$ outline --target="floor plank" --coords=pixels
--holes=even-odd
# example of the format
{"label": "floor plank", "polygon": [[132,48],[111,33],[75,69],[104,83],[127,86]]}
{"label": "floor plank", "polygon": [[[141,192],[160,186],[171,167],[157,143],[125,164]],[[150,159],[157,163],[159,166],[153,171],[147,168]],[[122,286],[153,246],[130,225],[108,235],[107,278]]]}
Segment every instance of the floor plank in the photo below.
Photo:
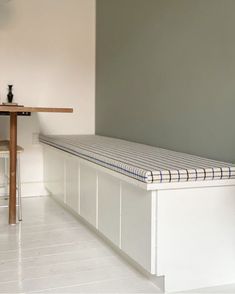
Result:
{"label": "floor plank", "polygon": [[7,221],[7,209],[0,207],[0,293],[31,293],[36,292],[47,293],[91,293],[104,292],[115,293],[119,292],[122,293],[158,293],[159,289],[143,276],[129,265],[97,236],[70,214],[56,203],[48,197],[23,198],[23,222],[15,226],[8,226]]}
{"label": "floor plank", "polygon": [[[15,226],[8,226],[8,217],[6,208],[0,208],[0,293],[160,293],[160,290],[146,278],[129,265],[97,236],[81,223],[76,218],[61,207],[49,197],[33,197],[23,199],[23,222]],[[186,292],[188,293],[235,293],[235,285],[226,285],[210,288]]]}

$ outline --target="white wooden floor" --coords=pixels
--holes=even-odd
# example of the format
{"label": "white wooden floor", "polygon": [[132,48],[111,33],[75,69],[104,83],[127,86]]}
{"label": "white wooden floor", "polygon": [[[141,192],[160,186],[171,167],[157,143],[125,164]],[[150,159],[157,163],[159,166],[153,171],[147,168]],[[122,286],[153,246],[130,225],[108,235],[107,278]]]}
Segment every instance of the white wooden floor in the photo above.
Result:
{"label": "white wooden floor", "polygon": [[62,208],[49,197],[23,198],[23,221],[21,225],[13,226],[7,226],[7,208],[0,208],[0,293],[28,293],[32,292],[51,293],[146,293],[156,293],[161,292],[153,284],[126,263],[120,257],[92,232],[71,215]]}
{"label": "white wooden floor", "polygon": [[[49,293],[158,293],[161,291],[149,281],[130,266],[101,240],[81,223],[57,204],[50,197],[23,198],[23,221],[21,225],[13,226],[8,226],[7,222],[8,218],[6,208],[0,208],[0,293],[30,293],[34,292]],[[228,285],[228,286],[210,288],[194,291],[190,293],[235,293],[235,285]]]}

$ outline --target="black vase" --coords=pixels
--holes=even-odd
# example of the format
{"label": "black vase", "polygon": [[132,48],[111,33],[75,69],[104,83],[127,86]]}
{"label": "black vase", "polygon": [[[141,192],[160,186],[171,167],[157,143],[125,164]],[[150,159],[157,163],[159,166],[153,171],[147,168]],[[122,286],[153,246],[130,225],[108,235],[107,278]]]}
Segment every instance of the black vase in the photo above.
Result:
{"label": "black vase", "polygon": [[13,95],[12,91],[13,85],[8,85],[8,92],[7,97],[8,103],[12,103],[14,95]]}

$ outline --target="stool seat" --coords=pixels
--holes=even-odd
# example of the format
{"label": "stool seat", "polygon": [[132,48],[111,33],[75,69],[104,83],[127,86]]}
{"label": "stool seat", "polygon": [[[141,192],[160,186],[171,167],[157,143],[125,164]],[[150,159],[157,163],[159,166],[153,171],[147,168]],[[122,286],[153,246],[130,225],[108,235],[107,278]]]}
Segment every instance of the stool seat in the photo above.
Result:
{"label": "stool seat", "polygon": [[[10,147],[10,143],[9,140],[0,140],[0,158],[4,159],[4,184],[5,190],[7,190],[9,179],[9,172],[7,172],[9,164]],[[21,193],[21,186],[20,167],[20,155],[24,150],[22,147],[17,145],[17,186],[16,188],[18,192],[18,218],[20,222],[22,219],[22,212]],[[4,200],[10,199],[8,195],[4,197]],[[0,207],[8,207],[8,205],[0,205]]]}
{"label": "stool seat", "polygon": [[[9,153],[10,144],[9,140],[0,140],[0,155],[2,154]],[[22,147],[18,145],[17,146],[17,152],[22,152],[24,151],[23,147]]]}

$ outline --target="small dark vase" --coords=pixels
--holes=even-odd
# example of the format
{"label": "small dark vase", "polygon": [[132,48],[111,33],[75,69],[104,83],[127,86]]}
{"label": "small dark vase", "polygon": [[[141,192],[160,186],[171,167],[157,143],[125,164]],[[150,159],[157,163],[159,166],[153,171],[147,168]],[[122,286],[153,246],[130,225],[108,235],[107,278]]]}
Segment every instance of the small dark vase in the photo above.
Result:
{"label": "small dark vase", "polygon": [[13,95],[12,91],[13,85],[8,85],[8,92],[7,97],[8,103],[12,103],[14,95]]}

